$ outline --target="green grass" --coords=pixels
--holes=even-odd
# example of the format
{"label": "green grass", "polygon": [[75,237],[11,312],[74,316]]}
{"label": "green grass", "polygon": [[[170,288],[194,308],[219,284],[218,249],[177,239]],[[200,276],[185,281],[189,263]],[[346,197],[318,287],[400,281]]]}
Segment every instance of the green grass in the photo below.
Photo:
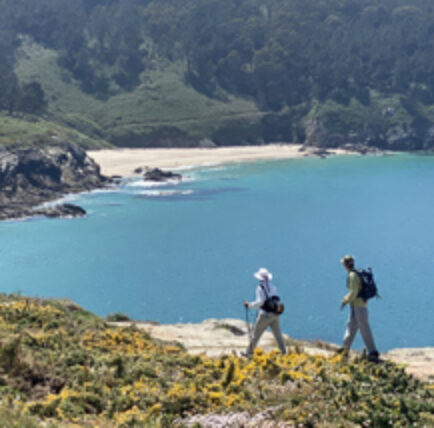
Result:
{"label": "green grass", "polygon": [[80,88],[79,82],[75,81],[69,73],[58,66],[56,52],[45,48],[25,38],[19,52],[16,72],[21,82],[38,81],[44,89],[48,102],[48,114],[57,122],[76,129],[93,138],[121,141],[132,135],[139,139],[156,132],[162,127],[174,128],[194,139],[201,139],[235,119],[244,119],[248,122],[258,122],[265,114],[259,111],[252,101],[228,96],[225,101],[206,97],[185,84],[184,79],[185,64],[181,61],[171,63],[161,60],[156,62],[154,69],[144,72],[141,77],[142,82],[133,92],[121,92],[103,101],[84,93]]}
{"label": "green grass", "polygon": [[[221,91],[219,99],[207,97],[186,84],[184,78],[187,64],[181,59],[172,62],[156,57],[151,68],[141,74],[141,83],[133,92],[120,91],[116,84],[112,84],[113,95],[105,101],[82,92],[79,82],[57,64],[58,55],[55,51],[45,48],[28,38],[22,38],[22,47],[18,50],[16,72],[21,83],[37,80],[43,88],[48,102],[47,121],[29,122],[26,118],[6,121],[0,116],[0,144],[13,144],[20,141],[53,143],[53,134],[62,139],[69,139],[89,148],[106,146],[108,141],[115,145],[142,146],[161,144],[175,145],[194,144],[204,138],[213,138],[221,144],[239,142],[256,141],[261,134],[261,121],[268,112],[260,111],[253,101],[232,96]],[[385,133],[389,130],[411,124],[414,118],[402,105],[401,96],[397,94],[383,94],[372,90],[370,94],[371,102],[367,107],[353,98],[347,106],[329,100],[325,102],[313,101],[311,107],[301,105],[286,109],[295,127],[300,127],[305,118],[316,117],[322,120],[330,132],[346,135],[352,131],[359,133],[366,129],[371,133]],[[434,106],[418,105],[418,112],[430,120],[434,120]],[[384,114],[389,107],[395,111],[392,115]],[[102,74],[110,75],[111,69],[101,70]],[[293,140],[298,137],[294,131]],[[148,48],[153,43],[149,39]]]}
{"label": "green grass", "polygon": [[107,142],[91,138],[84,134],[72,128],[38,117],[28,115],[14,116],[10,116],[3,113],[0,116],[0,145],[6,146],[21,145],[32,145],[36,144],[53,145],[63,142],[74,142],[88,149],[94,148],[107,147],[111,146]]}
{"label": "green grass", "polygon": [[[38,427],[52,428],[59,427],[58,423],[55,425],[47,422],[41,423],[36,417],[32,417],[28,415],[25,415],[21,412],[17,410],[13,410],[5,406],[0,406],[0,426],[3,428],[40,428]],[[65,427],[68,425],[64,424],[63,427]]]}

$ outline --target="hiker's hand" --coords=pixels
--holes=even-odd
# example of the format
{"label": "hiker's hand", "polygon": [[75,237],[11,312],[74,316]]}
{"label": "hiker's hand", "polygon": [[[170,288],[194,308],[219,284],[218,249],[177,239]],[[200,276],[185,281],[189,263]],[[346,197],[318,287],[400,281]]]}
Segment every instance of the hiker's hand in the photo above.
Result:
{"label": "hiker's hand", "polygon": [[243,301],[243,304],[245,308],[248,308],[249,304],[247,301]]}
{"label": "hiker's hand", "polygon": [[347,303],[342,302],[340,308],[340,310],[343,310],[345,308],[346,304]]}

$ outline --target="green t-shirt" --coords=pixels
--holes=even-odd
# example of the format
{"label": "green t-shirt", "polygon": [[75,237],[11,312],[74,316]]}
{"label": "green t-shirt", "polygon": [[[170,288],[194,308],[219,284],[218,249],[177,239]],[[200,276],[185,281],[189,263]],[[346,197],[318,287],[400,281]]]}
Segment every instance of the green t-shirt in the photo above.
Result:
{"label": "green t-shirt", "polygon": [[349,289],[349,293],[343,298],[342,303],[349,304],[358,307],[367,307],[367,303],[361,298],[357,297],[357,296],[361,289],[362,285],[360,276],[356,272],[352,271],[348,275],[347,288]]}

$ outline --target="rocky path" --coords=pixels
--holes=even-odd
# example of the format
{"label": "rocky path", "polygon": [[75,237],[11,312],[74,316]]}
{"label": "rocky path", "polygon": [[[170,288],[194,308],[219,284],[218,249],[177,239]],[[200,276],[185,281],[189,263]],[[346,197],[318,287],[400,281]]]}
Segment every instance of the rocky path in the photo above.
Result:
{"label": "rocky path", "polygon": [[420,379],[434,384],[434,347],[426,347],[424,348],[404,348],[392,350],[384,354],[384,358],[386,358],[406,365],[406,371],[411,374]]}
{"label": "rocky path", "polygon": [[[239,354],[247,349],[248,335],[246,322],[238,319],[208,319],[199,324],[178,324],[166,325],[150,322],[111,323],[116,325],[125,326],[133,324],[137,327],[146,331],[153,337],[160,340],[180,342],[191,354],[204,353],[209,356],[219,356],[224,354],[233,353]],[[425,348],[396,349],[383,354],[382,358],[392,360],[400,364],[405,364],[408,372],[420,379],[429,382],[434,382],[434,346]],[[298,346],[308,353],[331,355],[336,351],[337,345],[316,341],[312,342],[291,340],[288,335],[284,335],[285,342],[291,346]],[[266,331],[262,337],[259,344],[264,350],[268,351],[277,348],[271,332]]]}

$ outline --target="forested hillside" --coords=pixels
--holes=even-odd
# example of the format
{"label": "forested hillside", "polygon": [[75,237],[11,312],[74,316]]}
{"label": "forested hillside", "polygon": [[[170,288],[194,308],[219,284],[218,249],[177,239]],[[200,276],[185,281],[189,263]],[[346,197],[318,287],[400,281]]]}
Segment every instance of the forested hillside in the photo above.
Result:
{"label": "forested hillside", "polygon": [[425,0],[210,0],[50,0],[0,0],[0,107],[4,113],[1,120],[21,120],[28,114],[36,115],[65,129],[73,129],[80,133],[83,145],[102,140],[117,145],[196,145],[207,138],[218,144],[240,144],[276,141],[295,141],[327,146],[360,143],[395,149],[421,149],[434,147],[434,7]]}

